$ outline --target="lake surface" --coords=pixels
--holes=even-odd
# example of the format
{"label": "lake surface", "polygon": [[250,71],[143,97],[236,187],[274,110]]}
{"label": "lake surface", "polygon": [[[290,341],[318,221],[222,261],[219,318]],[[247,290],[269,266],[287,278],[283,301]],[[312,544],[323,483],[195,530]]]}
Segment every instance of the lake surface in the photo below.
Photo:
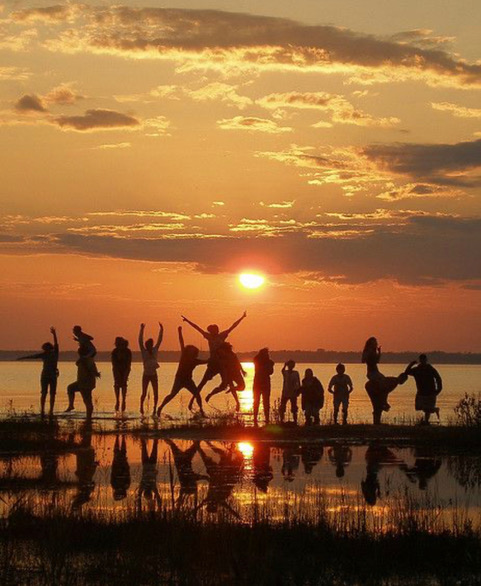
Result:
{"label": "lake surface", "polygon": [[243,441],[235,442],[148,439],[118,434],[103,435],[92,433],[92,428],[71,423],[72,429],[66,427],[56,449],[42,448],[15,455],[0,452],[0,515],[6,515],[19,502],[32,504],[38,514],[59,507],[73,511],[91,511],[108,515],[137,510],[154,510],[158,508],[181,508],[201,517],[227,518],[237,522],[251,522],[257,516],[263,516],[274,522],[296,517],[306,519],[314,518],[322,512],[338,519],[359,521],[359,514],[376,531],[387,530],[408,509],[423,517],[433,531],[469,521],[479,527],[481,516],[481,455],[442,451],[432,447],[400,447],[372,441],[362,445],[342,441],[288,442]]}
{"label": "lake surface", "polygon": [[[0,362],[0,413],[5,413],[12,408],[18,412],[28,411],[37,412],[39,408],[39,380],[41,364],[30,362]],[[465,393],[479,393],[481,389],[481,365],[440,365],[438,369],[443,379],[444,388],[438,399],[442,424],[454,420],[453,408]],[[415,383],[411,377],[408,382],[396,389],[390,397],[391,411],[383,416],[383,421],[394,423],[409,423],[419,418],[414,409]],[[361,364],[347,364],[347,372],[354,382],[354,391],[351,397],[349,421],[359,423],[371,421],[371,406],[364,389],[365,379],[365,366]],[[97,365],[102,374],[94,393],[96,417],[104,418],[112,416],[114,405],[113,381],[110,363],[98,361]],[[134,363],[130,378],[127,403],[127,415],[134,418],[139,416],[142,368],[141,363]],[[76,364],[63,362],[59,364],[60,374],[57,395],[56,411],[60,414],[67,406],[66,386],[76,378]],[[186,419],[189,415],[186,408],[191,395],[184,389],[165,409],[166,420]],[[252,386],[254,370],[252,363],[243,363],[247,372],[245,392],[240,393],[242,411],[247,423],[251,422],[252,408]],[[161,399],[170,391],[177,365],[172,363],[162,363],[159,369],[159,391]],[[326,388],[335,371],[335,364],[298,364],[297,368],[302,376],[306,368],[311,368]],[[206,408],[206,413],[214,415],[235,407],[231,395],[221,394],[213,398]],[[281,365],[276,365],[272,381],[271,404],[279,399],[282,385]],[[326,393],[325,405],[321,413],[322,422],[329,422],[332,417],[332,396]],[[387,375],[398,375],[403,369],[403,365],[382,364],[382,372]],[[199,381],[203,373],[203,366],[195,371],[195,380]],[[77,402],[79,416],[83,411],[83,405],[79,396]],[[216,385],[212,381],[204,391],[204,395]]]}

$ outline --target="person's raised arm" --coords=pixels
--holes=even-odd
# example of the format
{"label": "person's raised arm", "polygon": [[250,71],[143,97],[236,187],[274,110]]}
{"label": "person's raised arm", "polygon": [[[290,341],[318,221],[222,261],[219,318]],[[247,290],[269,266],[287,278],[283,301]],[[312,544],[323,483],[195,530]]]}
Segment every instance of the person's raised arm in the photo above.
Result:
{"label": "person's raised arm", "polygon": [[52,333],[54,344],[54,349],[58,354],[59,350],[59,347],[57,335],[55,327],[52,326],[50,329],[51,334]]}
{"label": "person's raised arm", "polygon": [[405,370],[405,374],[413,376],[414,372],[414,367],[417,363],[418,362],[414,360],[409,363]]}
{"label": "person's raised arm", "polygon": [[284,374],[286,372],[287,368],[287,362],[285,362],[281,370],[282,374]]}
{"label": "person's raised arm", "polygon": [[183,351],[185,347],[182,330],[182,326],[179,326],[178,329],[179,344],[180,344],[181,351]]}
{"label": "person's raised arm", "polygon": [[30,360],[36,360],[41,359],[44,357],[45,353],[39,353],[37,354],[29,355],[21,357],[19,357],[16,359],[17,361]]}
{"label": "person's raised arm", "polygon": [[139,336],[138,340],[140,349],[141,351],[145,349],[144,346],[144,337],[145,323],[141,323],[139,332]]}
{"label": "person's raised arm", "polygon": [[247,316],[247,312],[245,310],[243,314],[238,320],[237,320],[226,330],[224,331],[228,334],[232,332]]}
{"label": "person's raised arm", "polygon": [[159,332],[156,344],[155,343],[155,348],[158,350],[162,342],[164,329],[162,324],[159,321]]}
{"label": "person's raised arm", "polygon": [[196,330],[200,333],[205,336],[208,333],[205,331],[199,326],[184,316],[182,314],[182,320],[187,323]]}

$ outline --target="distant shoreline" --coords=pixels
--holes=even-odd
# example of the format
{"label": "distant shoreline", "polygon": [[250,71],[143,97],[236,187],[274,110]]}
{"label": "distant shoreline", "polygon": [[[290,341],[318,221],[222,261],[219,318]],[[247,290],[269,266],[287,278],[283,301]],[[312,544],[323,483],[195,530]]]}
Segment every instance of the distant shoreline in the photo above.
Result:
{"label": "distant shoreline", "polygon": [[[287,359],[292,359],[299,363],[322,364],[320,363],[335,364],[341,362],[348,364],[360,364],[360,351],[342,351],[320,350],[315,351],[293,350],[271,350],[270,354],[275,363],[284,363]],[[481,353],[455,353],[439,351],[426,351],[430,361],[435,364],[470,365],[481,365]],[[407,364],[418,357],[421,351],[405,351],[401,352],[383,352],[383,364]],[[40,352],[40,348],[35,350],[0,351],[0,362],[14,361],[19,357]],[[159,363],[179,362],[180,351],[166,350],[159,353]],[[76,360],[77,356],[75,351],[60,352],[60,362],[71,362]],[[237,352],[241,361],[248,361],[252,360],[257,351]],[[95,360],[110,362],[110,351],[99,351]],[[141,362],[140,352],[133,350],[133,362]],[[200,354],[206,356],[206,351]]]}

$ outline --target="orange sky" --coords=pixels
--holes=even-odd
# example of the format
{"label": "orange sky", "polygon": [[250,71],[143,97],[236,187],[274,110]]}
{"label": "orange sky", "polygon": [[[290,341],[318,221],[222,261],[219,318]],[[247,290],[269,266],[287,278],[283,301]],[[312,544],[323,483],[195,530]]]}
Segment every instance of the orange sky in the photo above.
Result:
{"label": "orange sky", "polygon": [[[232,338],[236,348],[360,349],[368,336],[377,335],[385,350],[443,350],[481,351],[480,257],[481,77],[479,46],[481,7],[467,0],[439,5],[437,1],[384,3],[374,0],[338,2],[204,2],[172,2],[169,9],[136,1],[124,5],[29,2],[6,3],[0,13],[0,155],[2,162],[0,225],[0,349],[37,348],[47,337],[50,324],[58,326],[64,348],[74,348],[69,329],[77,322],[94,335],[99,348],[108,348],[119,333],[134,340],[140,320],[153,327],[159,319],[166,325],[166,348],[174,348],[181,312],[203,325],[214,322],[227,326],[247,308],[250,317]],[[253,292],[240,288],[236,275],[249,268],[266,273],[267,285]]]}

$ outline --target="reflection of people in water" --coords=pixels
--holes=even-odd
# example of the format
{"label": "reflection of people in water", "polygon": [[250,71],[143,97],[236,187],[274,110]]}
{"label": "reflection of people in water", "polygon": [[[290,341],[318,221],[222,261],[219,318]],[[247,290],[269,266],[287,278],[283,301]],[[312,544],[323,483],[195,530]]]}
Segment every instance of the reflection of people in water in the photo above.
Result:
{"label": "reflection of people in water", "polygon": [[124,435],[120,438],[117,434],[115,441],[112,466],[111,469],[111,488],[112,486],[114,500],[118,501],[127,497],[127,492],[130,486],[131,482],[130,468],[127,456],[126,440]]}
{"label": "reflection of people in water", "polygon": [[[237,320],[226,330],[220,331],[219,326],[215,324],[209,325],[205,331],[199,326],[185,317],[181,316],[183,320],[201,334],[208,342],[210,355],[205,373],[198,387],[199,394],[205,385],[216,376],[221,374],[221,367],[217,351],[221,345],[225,342],[230,333],[246,318],[247,314],[245,311],[244,314]],[[189,404],[189,410],[193,407],[194,398],[192,398]]]}
{"label": "reflection of people in water", "polygon": [[198,451],[202,459],[209,478],[209,483],[208,492],[205,500],[200,506],[206,505],[207,512],[212,513],[218,512],[219,507],[223,507],[226,511],[230,512],[233,516],[239,519],[239,515],[227,502],[236,484],[241,480],[243,467],[243,458],[242,454],[233,443],[229,449],[221,449],[208,442],[209,446],[219,458],[218,463],[211,457],[209,457],[199,444]]}
{"label": "reflection of people in water", "polygon": [[53,415],[56,394],[58,373],[57,365],[58,367],[59,348],[57,336],[55,328],[51,326],[50,330],[53,337],[53,343],[47,342],[42,345],[42,352],[37,354],[21,357],[17,360],[42,360],[43,364],[40,381],[41,385],[41,416],[44,417],[45,413],[45,407],[47,394],[50,393],[50,403],[49,416]]}
{"label": "reflection of people in water", "polygon": [[147,448],[147,441],[141,437],[141,449],[142,475],[137,494],[137,505],[140,513],[142,497],[145,499],[150,509],[155,509],[156,505],[160,507],[161,503],[161,498],[157,484],[157,476],[158,472],[157,468],[158,450],[158,439],[154,439],[150,455]]}
{"label": "reflection of people in water", "polygon": [[373,441],[367,449],[365,454],[366,464],[366,477],[361,483],[361,487],[366,503],[371,506],[376,506],[377,500],[381,495],[380,484],[378,478],[379,471],[386,466],[397,466],[401,468],[405,467],[404,462],[397,457],[388,447]]}
{"label": "reflection of people in water", "polygon": [[303,464],[305,473],[307,474],[311,474],[313,469],[320,461],[322,457],[324,452],[324,448],[322,443],[318,442],[309,442],[301,445],[301,460]]}
{"label": "reflection of people in water", "polygon": [[55,488],[59,484],[58,475],[58,456],[56,453],[49,451],[42,451],[40,456],[41,472],[40,481],[42,485],[46,488]]}
{"label": "reflection of people in water", "polygon": [[264,442],[259,441],[257,442],[253,442],[253,453],[252,457],[253,475],[253,482],[257,489],[264,493],[267,493],[269,483],[273,478],[273,470],[270,464],[270,446]]}
{"label": "reflection of people in water", "polygon": [[441,458],[437,457],[432,448],[426,447],[416,447],[414,450],[415,462],[413,467],[405,467],[404,470],[409,479],[414,482],[418,480],[418,485],[420,490],[426,490],[429,480],[435,476],[441,467],[442,462]]}
{"label": "reflection of people in water", "polygon": [[81,437],[80,444],[76,452],[76,469],[75,473],[78,479],[78,489],[73,501],[72,505],[74,509],[81,508],[85,503],[89,502],[95,486],[93,478],[98,465],[96,458],[95,450],[92,445],[92,428],[90,423],[86,423],[80,430]]}
{"label": "reflection of people in water", "polygon": [[299,467],[300,459],[299,452],[297,444],[293,445],[289,445],[282,450],[282,456],[283,458],[281,471],[284,478],[287,482],[292,482]]}
{"label": "reflection of people in water", "polygon": [[193,467],[193,459],[198,450],[200,445],[198,441],[193,442],[190,447],[183,451],[171,440],[167,438],[164,441],[170,446],[174,460],[180,485],[180,492],[176,503],[178,508],[182,507],[188,497],[193,496],[197,499],[197,482],[202,479],[208,480],[207,476],[194,472]]}
{"label": "reflection of people in water", "polygon": [[118,412],[120,407],[120,393],[122,398],[121,411],[123,414],[126,409],[126,400],[128,381],[131,369],[132,357],[132,353],[128,346],[130,342],[122,337],[115,337],[115,347],[111,354],[111,360],[114,380],[115,406],[115,412]]}
{"label": "reflection of people in water", "polygon": [[336,477],[340,478],[344,477],[345,473],[345,466],[346,468],[352,460],[352,450],[348,444],[340,442],[334,442],[332,446],[328,451],[328,456],[331,463],[335,465],[336,469]]}
{"label": "reflection of people in water", "polygon": [[236,410],[240,412],[240,403],[236,392],[245,390],[245,384],[244,377],[246,374],[241,364],[230,343],[224,342],[219,347],[217,351],[221,373],[221,384],[209,393],[206,397],[206,403],[215,395],[224,391],[232,393],[236,406]]}
{"label": "reflection of people in water", "polygon": [[178,327],[178,332],[181,354],[178,367],[171,392],[164,399],[157,412],[159,417],[163,409],[169,402],[173,400],[180,391],[185,388],[191,393],[197,402],[201,415],[205,415],[203,410],[202,403],[198,389],[193,379],[193,371],[199,365],[208,363],[207,361],[198,359],[199,350],[196,346],[190,345],[185,346],[182,331],[182,327]]}
{"label": "reflection of people in water", "polygon": [[268,348],[262,348],[253,359],[255,370],[253,385],[253,405],[254,425],[258,426],[258,416],[261,399],[262,399],[264,414],[266,425],[269,425],[270,407],[271,377],[274,371],[274,363],[270,358]]}
{"label": "reflection of people in water", "polygon": [[362,362],[367,365],[367,376],[368,380],[365,386],[365,388],[373,406],[373,424],[381,424],[382,411],[390,411],[390,406],[388,402],[388,396],[399,384],[404,384],[408,377],[405,372],[401,373],[398,377],[386,377],[379,371],[378,364],[381,359],[381,349],[375,337],[371,337],[366,342],[362,355]]}
{"label": "reflection of people in water", "polygon": [[437,370],[429,363],[426,355],[422,353],[419,357],[419,364],[415,361],[411,362],[407,367],[406,374],[414,377],[416,383],[417,391],[415,399],[415,407],[416,411],[424,411],[424,420],[421,422],[428,426],[431,413],[436,413],[439,420],[439,410],[436,406],[437,395],[442,391],[442,380]]}

